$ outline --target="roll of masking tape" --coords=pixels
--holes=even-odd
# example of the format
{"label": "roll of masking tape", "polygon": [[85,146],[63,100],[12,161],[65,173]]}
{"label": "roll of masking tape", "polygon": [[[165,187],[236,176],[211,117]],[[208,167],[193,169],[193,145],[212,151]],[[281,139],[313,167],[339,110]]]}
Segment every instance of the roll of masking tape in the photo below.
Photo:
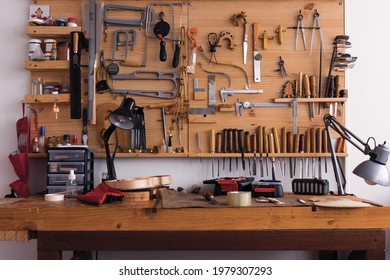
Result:
{"label": "roll of masking tape", "polygon": [[251,192],[244,192],[238,191],[240,192],[228,192],[227,195],[227,205],[230,206],[235,207],[239,207],[250,206],[251,204]]}
{"label": "roll of masking tape", "polygon": [[46,201],[53,202],[60,201],[64,201],[64,194],[60,194],[55,193],[51,194],[47,194],[44,196],[44,200]]}

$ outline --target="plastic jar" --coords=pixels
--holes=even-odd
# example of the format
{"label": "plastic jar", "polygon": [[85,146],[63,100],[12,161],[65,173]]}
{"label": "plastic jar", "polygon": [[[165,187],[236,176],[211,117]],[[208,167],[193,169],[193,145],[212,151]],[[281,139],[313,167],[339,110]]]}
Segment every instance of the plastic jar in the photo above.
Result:
{"label": "plastic jar", "polygon": [[41,48],[41,43],[43,42],[39,39],[33,39],[29,40],[29,58],[31,61],[31,56],[38,47]]}

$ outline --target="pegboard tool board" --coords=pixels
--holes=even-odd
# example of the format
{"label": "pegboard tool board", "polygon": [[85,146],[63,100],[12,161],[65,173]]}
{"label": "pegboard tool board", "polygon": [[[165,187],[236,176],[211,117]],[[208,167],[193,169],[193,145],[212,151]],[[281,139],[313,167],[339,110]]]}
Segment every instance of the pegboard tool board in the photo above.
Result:
{"label": "pegboard tool board", "polygon": [[[101,49],[97,50],[99,63],[101,50],[105,55],[106,67],[111,63],[117,64],[119,71],[115,79],[108,78],[108,85],[119,94],[108,92],[102,94],[96,93],[96,109],[108,103],[119,105],[125,95],[134,99],[137,106],[144,107],[147,148],[159,147],[164,137],[162,126],[162,107],[166,108],[165,119],[167,133],[171,132],[173,148],[184,147],[184,156],[207,156],[210,152],[210,130],[214,129],[216,133],[228,128],[242,129],[255,134],[259,126],[291,131],[293,126],[292,109],[288,107],[255,107],[243,110],[240,116],[236,116],[236,100],[254,103],[275,103],[275,99],[280,98],[283,85],[288,81],[296,81],[301,73],[317,77],[317,88],[321,72],[321,89],[317,92],[324,94],[335,36],[344,34],[344,1],[338,1],[205,1],[201,0],[188,2],[170,1],[104,1],[105,6],[124,6],[132,8],[107,10],[106,18],[113,22],[127,20],[135,25],[103,24],[99,30],[102,34]],[[309,117],[307,103],[298,103],[297,123],[300,131],[323,127],[322,117],[330,109],[326,106],[313,118]],[[42,126],[49,117],[47,133],[54,135],[62,135],[66,127],[72,127],[74,132],[80,131],[81,124],[62,116],[57,120],[53,120],[49,109],[39,116]],[[164,13],[163,21],[169,24],[171,30],[164,38],[167,60],[160,61],[160,41],[154,33],[154,26],[161,21],[160,12]],[[261,82],[254,82],[254,38],[256,38],[261,56]],[[92,147],[102,150],[102,146],[99,142],[100,128],[96,125],[88,125],[89,143]],[[189,71],[193,51],[188,34],[189,30],[195,30],[194,37],[196,41],[196,63],[193,71]],[[320,49],[320,33],[318,29],[312,29],[314,12],[319,13],[324,46],[323,53]],[[175,98],[159,98],[135,94],[131,92],[166,92],[175,94]],[[176,68],[172,67],[175,45],[180,38],[180,62]],[[248,24],[246,65],[243,62],[244,21]],[[209,36],[214,32],[220,40],[214,52],[210,52]],[[225,97],[225,103],[221,98],[221,89],[232,89],[234,94]],[[301,13],[304,29],[300,29],[297,37],[297,17]],[[209,78],[211,74],[215,76],[214,93],[209,90]],[[57,10],[67,1],[45,1],[52,3]],[[282,58],[286,72],[283,78],[278,70]],[[109,125],[103,114],[96,114],[97,124],[102,117],[105,127]],[[253,35],[253,23],[258,23],[259,29],[258,37]],[[121,146],[128,147],[128,137],[125,131]],[[341,88],[344,88],[344,72],[339,72]],[[344,122],[345,116],[344,109],[340,106],[340,119]],[[241,93],[242,90],[258,90],[263,93]],[[178,111],[182,112],[179,123],[174,121]],[[154,21],[154,25],[145,25],[142,19]],[[210,114],[210,101],[216,110]],[[305,34],[306,50],[303,43],[302,30]],[[245,21],[237,15],[243,12]],[[186,115],[187,107],[192,112],[197,112]],[[315,38],[311,47],[312,30]],[[63,111],[67,110],[67,104],[62,104]],[[279,35],[283,36],[283,41],[279,42]],[[316,107],[326,103],[314,103]],[[87,102],[85,95],[82,99]]]}

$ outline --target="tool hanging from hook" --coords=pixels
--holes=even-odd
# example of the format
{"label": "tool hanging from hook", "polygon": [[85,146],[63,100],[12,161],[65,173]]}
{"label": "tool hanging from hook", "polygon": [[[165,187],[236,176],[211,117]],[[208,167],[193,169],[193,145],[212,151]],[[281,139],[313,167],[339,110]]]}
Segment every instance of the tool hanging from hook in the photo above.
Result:
{"label": "tool hanging from hook", "polygon": [[160,61],[166,61],[167,57],[166,48],[165,46],[166,44],[164,37],[165,37],[169,34],[170,30],[170,25],[165,21],[164,20],[164,16],[165,18],[164,12],[160,11],[159,17],[160,21],[155,24],[154,29],[153,28],[154,33],[160,41],[160,48],[159,57]]}
{"label": "tool hanging from hook", "polygon": [[208,34],[208,42],[210,47],[210,51],[211,55],[210,56],[209,63],[211,62],[213,57],[214,57],[216,63],[218,63],[216,56],[216,47],[218,44],[218,35],[214,32]]}

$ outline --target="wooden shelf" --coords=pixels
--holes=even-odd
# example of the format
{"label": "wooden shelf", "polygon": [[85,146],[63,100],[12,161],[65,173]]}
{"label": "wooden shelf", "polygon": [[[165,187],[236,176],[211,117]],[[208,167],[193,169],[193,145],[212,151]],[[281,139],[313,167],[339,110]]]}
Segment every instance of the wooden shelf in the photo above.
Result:
{"label": "wooden shelf", "polygon": [[52,102],[61,103],[69,103],[70,101],[70,94],[68,93],[62,93],[60,94],[51,94],[35,95],[31,95],[25,96],[24,101],[27,104],[32,104],[37,102],[42,103],[54,103]]}
{"label": "wooden shelf", "polygon": [[72,27],[64,26],[66,27],[56,26],[27,26],[26,30],[26,34],[30,37],[52,38],[59,37],[70,37],[70,33],[74,31],[81,31],[81,27],[80,26],[76,27]]}
{"label": "wooden shelf", "polygon": [[[117,153],[115,158],[240,158],[242,154],[234,153],[213,154],[209,153],[156,153],[158,154],[150,153]],[[332,157],[330,153],[307,153],[309,154],[301,153],[280,153],[278,154],[268,154],[269,158],[273,157],[278,158],[328,158]],[[41,158],[46,157],[46,153],[29,153],[29,158]],[[94,154],[94,158],[104,158],[106,157],[105,153],[99,152]],[[348,157],[348,153],[338,153],[336,157]],[[253,158],[253,153],[245,153],[244,156],[246,158]],[[266,157],[266,153],[262,153],[263,159],[267,158]],[[256,155],[257,159],[261,158],[258,152]]]}
{"label": "wooden shelf", "polygon": [[[349,99],[347,98],[297,98],[297,102],[300,103],[328,103],[341,102],[345,102]],[[277,98],[273,100],[276,103],[291,103],[293,99],[291,98]]]}
{"label": "wooden shelf", "polygon": [[35,61],[27,60],[29,61],[25,61],[25,63],[24,67],[26,70],[33,71],[49,71],[64,70],[68,70],[69,68],[69,61],[65,60],[53,60]]}

